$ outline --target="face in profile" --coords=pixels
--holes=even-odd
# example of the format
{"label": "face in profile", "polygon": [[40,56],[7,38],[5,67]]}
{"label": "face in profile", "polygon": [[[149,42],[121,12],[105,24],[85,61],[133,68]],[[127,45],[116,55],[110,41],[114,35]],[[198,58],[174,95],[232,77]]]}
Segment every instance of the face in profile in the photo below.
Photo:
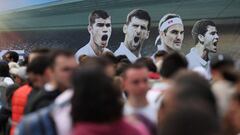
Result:
{"label": "face in profile", "polygon": [[95,22],[92,26],[88,26],[88,30],[90,34],[93,39],[93,42],[98,46],[96,47],[102,48],[106,48],[108,44],[108,42],[110,38],[112,30],[111,23],[111,17],[109,17],[105,19],[101,18],[99,18],[95,19]]}
{"label": "face in profile", "polygon": [[123,31],[125,35],[125,41],[128,43],[126,44],[131,51],[135,51],[139,49],[142,45],[144,41],[145,40],[147,39],[149,35],[148,24],[149,22],[146,20],[140,19],[136,17],[133,17],[128,25],[126,24],[124,25],[123,30]]}
{"label": "face in profile", "polygon": [[160,32],[161,40],[162,38],[163,44],[164,44],[168,47],[172,49],[172,50],[179,51],[181,50],[182,44],[184,37],[184,28],[182,24],[176,24],[171,26],[167,29],[166,33],[164,32]]}
{"label": "face in profile", "polygon": [[219,38],[217,30],[215,26],[208,26],[207,28],[207,32],[205,34],[202,39],[201,39],[204,44],[205,48],[209,51],[215,53],[217,52],[217,45]]}

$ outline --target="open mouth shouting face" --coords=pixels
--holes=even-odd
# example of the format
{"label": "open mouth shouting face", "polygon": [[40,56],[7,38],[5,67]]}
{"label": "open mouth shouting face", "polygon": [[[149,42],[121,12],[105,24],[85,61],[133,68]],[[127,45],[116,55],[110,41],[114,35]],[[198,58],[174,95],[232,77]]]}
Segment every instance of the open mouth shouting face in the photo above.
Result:
{"label": "open mouth shouting face", "polygon": [[127,43],[128,48],[132,51],[134,51],[140,48],[142,45],[145,39],[147,39],[149,35],[148,26],[148,24],[149,22],[145,20],[136,18],[137,17],[133,17],[130,23],[126,25],[125,23],[123,30],[123,31],[125,34],[125,40]]}
{"label": "open mouth shouting face", "polygon": [[94,24],[92,26],[88,26],[90,27],[89,30],[90,35],[91,33],[91,38],[94,38],[92,39],[97,46],[101,48],[106,48],[108,44],[108,42],[110,38],[112,30],[111,23],[111,19],[110,17],[106,19],[104,19],[100,18],[96,19]]}
{"label": "open mouth shouting face", "polygon": [[211,52],[216,53],[217,51],[217,47],[219,38],[216,27],[214,26],[208,26],[207,28],[207,32],[205,33],[204,40],[204,45],[207,50]]}

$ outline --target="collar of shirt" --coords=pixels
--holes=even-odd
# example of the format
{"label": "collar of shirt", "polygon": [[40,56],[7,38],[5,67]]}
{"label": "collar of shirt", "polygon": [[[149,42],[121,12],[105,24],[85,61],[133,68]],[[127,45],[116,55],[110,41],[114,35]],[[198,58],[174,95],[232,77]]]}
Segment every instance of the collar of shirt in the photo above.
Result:
{"label": "collar of shirt", "polygon": [[120,54],[116,54],[119,55],[126,55],[131,62],[133,62],[142,56],[141,55],[140,53],[139,56],[140,57],[135,56],[126,46],[124,43],[125,42],[121,42],[120,46],[118,50],[120,51]]}
{"label": "collar of shirt", "polygon": [[86,47],[88,51],[89,56],[97,56],[94,51],[89,42],[86,46]]}
{"label": "collar of shirt", "polygon": [[191,48],[191,49],[190,53],[198,60],[203,67],[206,67],[207,66],[208,62],[201,58],[198,53],[197,54],[196,48]]}

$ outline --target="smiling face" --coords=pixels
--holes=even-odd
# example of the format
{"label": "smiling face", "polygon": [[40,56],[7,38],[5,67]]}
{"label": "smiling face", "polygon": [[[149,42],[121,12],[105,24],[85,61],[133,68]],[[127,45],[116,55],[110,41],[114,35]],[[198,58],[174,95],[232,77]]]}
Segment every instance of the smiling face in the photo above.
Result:
{"label": "smiling face", "polygon": [[200,37],[200,41],[204,44],[205,48],[210,52],[216,53],[217,51],[217,45],[219,38],[217,30],[215,26],[208,26],[207,29],[207,31],[204,36]]}
{"label": "smiling face", "polygon": [[93,40],[93,41],[98,48],[106,48],[108,44],[109,39],[111,35],[112,30],[111,23],[111,18],[109,17],[105,19],[101,18],[99,18],[95,19],[95,23],[91,26],[89,24],[88,29],[88,30],[91,36],[91,40]]}
{"label": "smiling face", "polygon": [[124,25],[123,30],[123,31],[125,35],[125,43],[127,46],[131,51],[135,51],[140,49],[145,39],[146,40],[148,38],[149,34],[148,28],[148,24],[149,22],[145,20],[139,19],[135,17],[133,17],[128,25],[126,24]]}
{"label": "smiling face", "polygon": [[184,29],[182,24],[176,24],[171,26],[167,29],[166,33],[164,32],[160,32],[161,40],[162,38],[162,43],[165,44],[165,45],[173,50],[177,51],[181,50],[182,44],[184,37]]}

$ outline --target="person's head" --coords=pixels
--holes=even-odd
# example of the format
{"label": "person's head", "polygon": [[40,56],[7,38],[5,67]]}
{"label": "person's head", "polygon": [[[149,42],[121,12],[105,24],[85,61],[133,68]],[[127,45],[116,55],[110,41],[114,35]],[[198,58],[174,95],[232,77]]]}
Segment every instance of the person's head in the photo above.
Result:
{"label": "person's head", "polygon": [[116,76],[121,76],[122,74],[125,70],[131,63],[129,61],[129,63],[124,61],[120,61],[116,66]]}
{"label": "person's head", "polygon": [[46,55],[51,51],[49,49],[45,48],[36,48],[38,49],[33,49],[30,53],[28,57],[28,61],[29,63],[35,58],[42,55]]}
{"label": "person's head", "polygon": [[203,77],[194,71],[183,70],[181,71],[175,75],[170,83],[170,87],[168,89],[165,93],[164,98],[160,107],[161,107],[158,112],[158,119],[160,124],[163,122],[166,117],[166,115],[174,110],[174,108],[181,106],[188,103],[191,103],[196,106],[205,106],[205,107],[210,109],[210,110],[214,115],[218,116],[216,103],[215,98],[211,90],[211,87],[208,81]]}
{"label": "person's head", "polygon": [[20,67],[18,67],[10,69],[10,72],[13,79],[15,83],[19,85],[20,86],[24,85],[27,81],[27,78],[26,67],[24,66]]}
{"label": "person's head", "polygon": [[220,132],[220,124],[216,116],[209,111],[209,109],[204,106],[198,106],[194,104],[189,103],[185,103],[187,104],[178,107],[173,110],[175,111],[168,113],[164,121],[159,125],[159,129],[158,130],[160,135],[218,135]]}
{"label": "person's head", "polygon": [[148,68],[149,72],[155,72],[153,73],[157,72],[157,68],[152,59],[147,57],[143,57],[138,59],[134,62],[137,64],[142,64],[146,66]]}
{"label": "person's head", "polygon": [[10,76],[9,69],[10,71],[8,63],[5,61],[0,61],[0,77],[10,77]]}
{"label": "person's head", "polygon": [[73,77],[72,82],[74,93],[73,97],[71,101],[72,104],[72,108],[71,112],[73,123],[81,122],[102,123],[109,123],[121,119],[122,115],[122,106],[123,106],[121,98],[121,94],[120,90],[115,87],[113,83],[113,79],[109,77],[106,74],[102,69],[95,66],[84,65],[78,69],[74,72],[74,76]]}
{"label": "person's head", "polygon": [[165,102],[166,107],[168,107],[168,109],[174,108],[174,106],[178,106],[189,102],[194,103],[200,105],[205,105],[209,107],[214,114],[218,115],[217,110],[216,101],[211,89],[210,83],[203,77],[194,71],[182,70],[173,77],[173,81],[170,88],[169,89],[168,93],[166,93]]}
{"label": "person's head", "polygon": [[170,49],[171,50],[176,51],[180,51],[182,46],[182,44],[184,37],[184,28],[181,17],[179,15],[173,14],[165,14],[161,19],[159,23],[159,33],[162,45],[163,45]]}
{"label": "person's head", "polygon": [[3,61],[4,60],[8,62],[13,62],[17,63],[19,59],[19,54],[17,52],[13,51],[9,51],[5,53],[3,57]]}
{"label": "person's head", "polygon": [[156,63],[163,60],[164,57],[167,56],[168,53],[167,52],[163,50],[161,50],[157,51],[154,55],[154,58]]}
{"label": "person's head", "polygon": [[110,39],[111,34],[112,30],[111,21],[111,17],[106,11],[102,10],[95,10],[89,14],[89,20],[88,31],[90,34],[90,40],[95,44],[97,48],[103,48],[107,47],[109,39]]}
{"label": "person's head", "polygon": [[[232,58],[229,56],[225,54],[214,54],[210,59],[210,63],[212,78],[215,81],[224,79],[226,80],[234,82],[235,79],[233,79],[238,77],[235,75],[234,75],[235,73],[234,74],[235,68],[235,64],[233,58]],[[235,76],[237,77],[233,77]]]}
{"label": "person's head", "polygon": [[192,30],[192,34],[195,45],[200,44],[204,45],[205,49],[210,52],[216,53],[217,51],[217,44],[219,39],[218,32],[216,26],[216,25],[213,21],[204,19],[197,21],[193,26]]}
{"label": "person's head", "polygon": [[54,50],[49,54],[50,66],[50,70],[52,74],[52,78],[55,83],[56,83],[58,88],[61,90],[65,90],[70,87],[70,81],[72,73],[72,71],[78,67],[78,65],[74,57],[74,54],[71,52],[64,50]]}
{"label": "person's head", "polygon": [[27,69],[28,80],[30,85],[34,88],[38,89],[42,88],[47,81],[49,81],[49,79],[47,75],[46,74],[47,69],[48,69],[50,64],[49,57],[45,55],[41,55],[43,56],[34,57],[36,58],[32,59],[30,63],[28,64]]}
{"label": "person's head", "polygon": [[145,95],[149,89],[148,78],[148,70],[146,66],[145,65],[137,64],[131,64],[133,65],[129,65],[125,70],[122,75],[122,82],[123,88],[129,95],[130,96],[141,96],[141,97]]}
{"label": "person's head", "polygon": [[176,52],[173,53],[168,55],[163,59],[163,61],[160,71],[160,75],[165,78],[168,79],[169,79],[174,76],[174,74],[183,69],[186,69],[188,65],[188,63],[185,57],[180,54]]}
{"label": "person's head", "polygon": [[116,71],[115,70],[115,65],[113,61],[109,58],[105,56],[100,56],[98,57],[89,57],[88,61],[86,61],[83,65],[93,66],[97,66],[105,71],[106,74],[110,77],[114,77]]}
{"label": "person's head", "polygon": [[90,57],[84,54],[82,55],[80,55],[78,59],[78,62],[80,65],[86,63],[88,60],[89,58]]}
{"label": "person's head", "polygon": [[147,39],[148,39],[150,30],[151,18],[147,11],[139,9],[135,9],[129,13],[127,17],[126,22],[123,27],[123,32],[125,35],[125,41],[124,41],[126,45],[130,50],[131,51],[135,51],[141,49],[142,46],[144,41]]}

